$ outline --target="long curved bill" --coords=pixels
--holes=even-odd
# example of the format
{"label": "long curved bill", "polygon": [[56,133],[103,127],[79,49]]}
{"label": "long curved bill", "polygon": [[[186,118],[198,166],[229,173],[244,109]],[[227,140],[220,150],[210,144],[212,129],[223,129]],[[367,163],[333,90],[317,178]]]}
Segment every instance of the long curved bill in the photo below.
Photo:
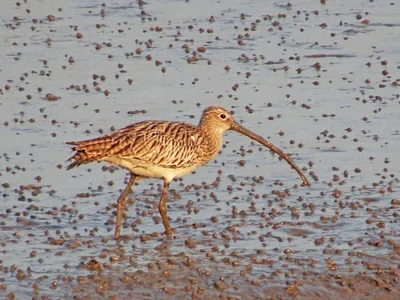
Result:
{"label": "long curved bill", "polygon": [[297,172],[301,178],[303,182],[303,184],[307,186],[311,186],[310,182],[309,181],[301,170],[295,163],[292,159],[281,150],[275,146],[267,140],[260,136],[254,133],[236,122],[232,124],[230,129],[242,134],[256,141],[265,146],[275,153],[276,153],[282,158],[288,162],[288,164],[292,166]]}

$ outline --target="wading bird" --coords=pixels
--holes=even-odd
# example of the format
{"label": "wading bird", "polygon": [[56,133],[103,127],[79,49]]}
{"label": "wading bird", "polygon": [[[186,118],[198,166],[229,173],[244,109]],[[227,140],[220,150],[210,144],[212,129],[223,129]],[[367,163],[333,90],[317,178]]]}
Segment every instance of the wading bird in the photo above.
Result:
{"label": "wading bird", "polygon": [[116,227],[114,237],[119,239],[122,219],[126,204],[126,198],[134,183],[140,178],[156,178],[164,180],[164,186],[159,204],[159,208],[166,234],[170,235],[172,231],[167,214],[167,203],[169,186],[172,180],[188,174],[217,156],[222,146],[224,131],[232,130],[242,134],[262,144],[288,162],[297,172],[306,186],[310,186],[310,182],[293,160],[281,150],[262,137],[247,129],[234,120],[230,112],[220,106],[210,106],[205,109],[197,126],[183,122],[151,120],[135,123],[112,133],[94,139],[66,143],[75,146],[71,149],[76,152],[69,160],[71,164],[67,166],[68,170],[83,164],[99,161],[104,161],[122,167],[130,172],[130,178],[126,187],[118,199]]}

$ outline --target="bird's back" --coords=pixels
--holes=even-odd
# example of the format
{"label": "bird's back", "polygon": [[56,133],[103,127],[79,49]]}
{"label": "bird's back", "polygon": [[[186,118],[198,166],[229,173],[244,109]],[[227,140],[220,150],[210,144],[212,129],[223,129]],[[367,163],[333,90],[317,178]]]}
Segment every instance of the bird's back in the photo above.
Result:
{"label": "bird's back", "polygon": [[128,158],[137,160],[145,163],[167,168],[185,168],[193,166],[199,166],[205,163],[215,155],[210,144],[202,131],[196,126],[192,124],[180,122],[160,121],[143,121],[125,127],[115,132],[94,139],[67,143],[74,146],[73,150],[77,152],[68,160],[73,162],[66,168],[69,169],[95,161],[108,160],[111,158],[123,159]]}

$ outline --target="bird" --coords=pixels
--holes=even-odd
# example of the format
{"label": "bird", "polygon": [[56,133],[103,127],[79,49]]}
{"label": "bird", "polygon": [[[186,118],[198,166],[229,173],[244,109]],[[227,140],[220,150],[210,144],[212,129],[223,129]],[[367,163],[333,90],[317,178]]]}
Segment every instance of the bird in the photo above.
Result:
{"label": "bird", "polygon": [[226,131],[233,130],[265,146],[285,160],[291,167],[295,169],[302,180],[303,185],[311,186],[310,182],[301,170],[290,157],[272,143],[241,125],[234,119],[231,112],[221,106],[213,105],[204,109],[198,125],[185,122],[158,120],[148,120],[135,123],[108,134],[89,140],[66,142],[76,152],[67,161],[72,162],[65,168],[70,169],[93,162],[106,162],[121,167],[129,172],[130,176],[128,183],[119,197],[117,204],[117,216],[114,236],[117,240],[120,236],[121,224],[126,205],[126,197],[132,190],[134,183],[141,178],[149,178],[162,179],[164,183],[158,208],[165,230],[165,234],[170,237],[173,232],[167,214],[167,203],[170,184],[174,179],[179,178],[194,171],[216,157],[220,151],[223,143],[223,136]]}

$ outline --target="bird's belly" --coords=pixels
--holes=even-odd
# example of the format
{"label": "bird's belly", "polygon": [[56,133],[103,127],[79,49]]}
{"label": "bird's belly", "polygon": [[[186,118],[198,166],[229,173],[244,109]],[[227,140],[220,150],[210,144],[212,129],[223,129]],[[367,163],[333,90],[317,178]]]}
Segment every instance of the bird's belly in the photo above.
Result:
{"label": "bird's belly", "polygon": [[195,170],[199,166],[193,166],[181,168],[169,168],[150,163],[135,159],[129,158],[123,158],[110,157],[103,160],[112,164],[120,166],[126,169],[132,173],[141,177],[154,178],[166,179],[170,181],[175,178],[181,177]]}

